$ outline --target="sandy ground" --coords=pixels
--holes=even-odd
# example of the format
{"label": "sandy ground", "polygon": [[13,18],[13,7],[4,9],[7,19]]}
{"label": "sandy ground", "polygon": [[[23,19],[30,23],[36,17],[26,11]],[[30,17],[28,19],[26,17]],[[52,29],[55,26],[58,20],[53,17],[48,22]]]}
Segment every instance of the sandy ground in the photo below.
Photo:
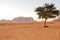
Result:
{"label": "sandy ground", "polygon": [[48,27],[48,28],[43,27],[43,23],[35,22],[22,23],[12,22],[9,23],[7,22],[4,23],[3,21],[1,24],[0,22],[0,40],[60,40],[60,22],[51,22],[47,23]]}

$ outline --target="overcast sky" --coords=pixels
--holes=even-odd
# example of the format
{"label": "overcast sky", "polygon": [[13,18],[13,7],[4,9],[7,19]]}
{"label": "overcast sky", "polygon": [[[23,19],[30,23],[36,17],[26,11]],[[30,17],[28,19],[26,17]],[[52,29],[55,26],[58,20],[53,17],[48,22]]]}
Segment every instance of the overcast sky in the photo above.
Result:
{"label": "overcast sky", "polygon": [[37,19],[37,16],[35,12],[34,13],[35,8],[44,4],[45,3],[51,3],[55,4],[55,5],[59,10],[60,8],[60,0],[0,0],[0,19],[10,19],[21,16],[28,17],[34,17],[32,18]]}

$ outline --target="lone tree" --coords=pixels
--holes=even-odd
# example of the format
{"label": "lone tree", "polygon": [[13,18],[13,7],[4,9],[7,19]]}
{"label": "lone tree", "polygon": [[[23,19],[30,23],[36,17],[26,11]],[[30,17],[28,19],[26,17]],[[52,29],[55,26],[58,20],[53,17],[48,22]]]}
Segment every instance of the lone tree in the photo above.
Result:
{"label": "lone tree", "polygon": [[55,4],[51,4],[47,3],[43,6],[39,7],[36,8],[35,12],[37,12],[38,17],[39,15],[39,20],[41,18],[45,19],[44,26],[44,27],[48,27],[46,24],[47,19],[50,18],[55,18],[55,17],[60,15],[59,13],[59,9],[58,11],[55,6],[53,5]]}

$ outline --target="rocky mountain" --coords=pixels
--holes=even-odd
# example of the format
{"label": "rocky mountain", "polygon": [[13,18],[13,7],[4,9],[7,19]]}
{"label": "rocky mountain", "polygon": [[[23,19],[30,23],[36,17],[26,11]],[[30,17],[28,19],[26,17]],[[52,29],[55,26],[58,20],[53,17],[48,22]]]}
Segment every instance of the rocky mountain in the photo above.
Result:
{"label": "rocky mountain", "polygon": [[17,17],[12,20],[14,22],[33,22],[34,21],[32,17]]}
{"label": "rocky mountain", "polygon": [[8,20],[4,19],[0,20],[0,22],[33,22],[34,21],[32,17],[18,17],[14,18],[12,20]]}

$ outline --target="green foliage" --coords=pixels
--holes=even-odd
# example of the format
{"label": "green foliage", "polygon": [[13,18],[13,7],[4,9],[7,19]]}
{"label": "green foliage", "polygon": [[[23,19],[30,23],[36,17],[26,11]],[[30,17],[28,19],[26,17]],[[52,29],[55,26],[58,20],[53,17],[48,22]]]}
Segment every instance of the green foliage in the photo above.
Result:
{"label": "green foliage", "polygon": [[34,11],[38,13],[36,14],[40,17],[38,18],[46,18],[44,19],[49,18],[55,18],[55,17],[60,15],[59,12],[60,11],[55,8],[57,7],[54,7],[54,4],[51,4],[47,3],[43,6],[35,8],[37,9]]}

